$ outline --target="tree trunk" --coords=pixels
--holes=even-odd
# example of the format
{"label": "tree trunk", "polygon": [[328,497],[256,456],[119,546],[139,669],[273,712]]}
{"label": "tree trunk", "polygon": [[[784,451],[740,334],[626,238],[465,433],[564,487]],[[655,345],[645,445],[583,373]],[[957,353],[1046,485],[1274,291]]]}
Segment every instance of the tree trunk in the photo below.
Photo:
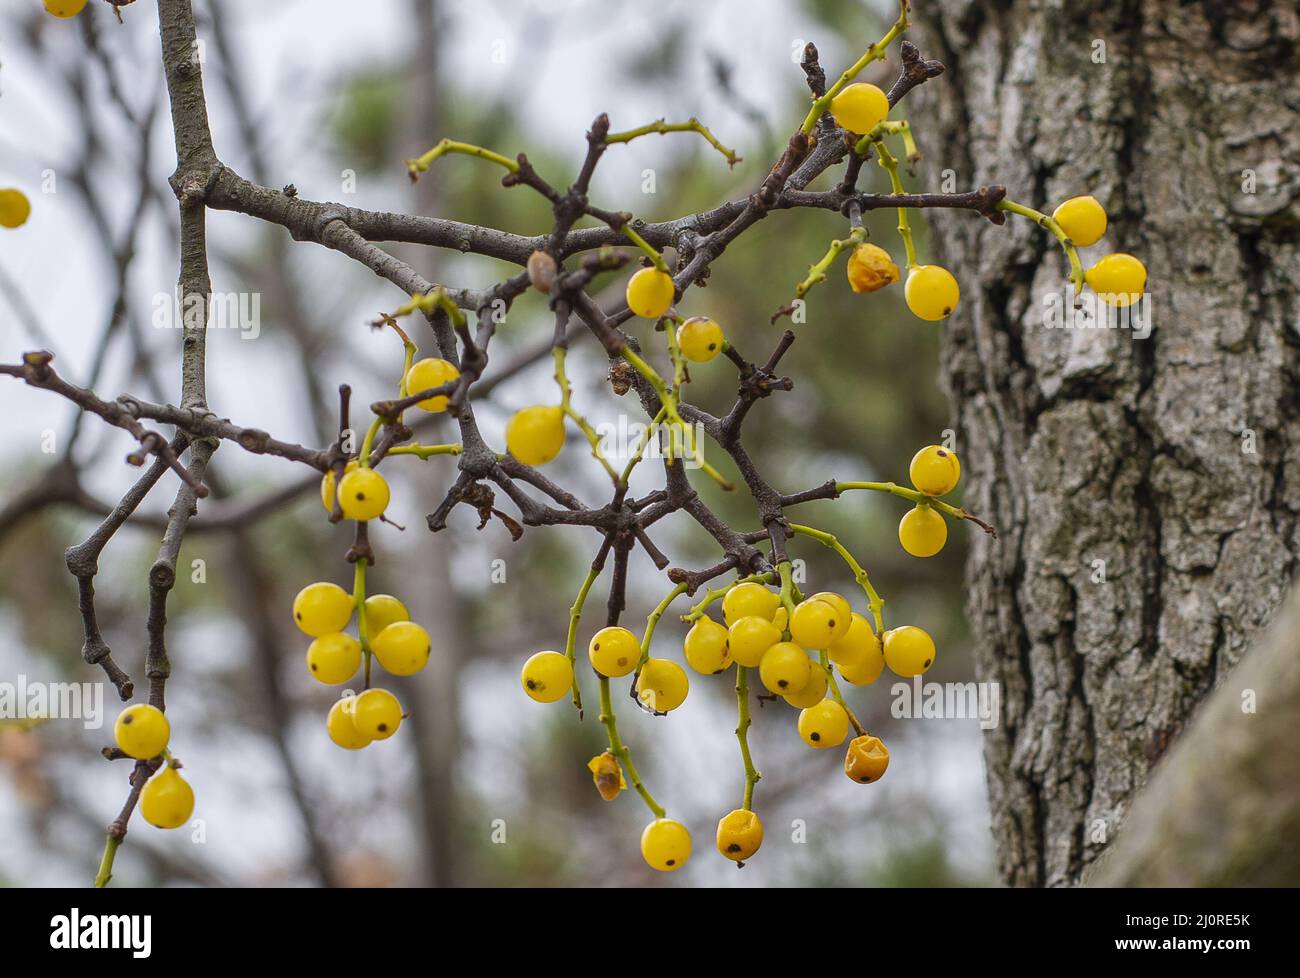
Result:
{"label": "tree trunk", "polygon": [[1300,280],[1300,123],[1298,115],[1300,18],[1291,3],[1166,0],[1096,0],[1092,3],[945,1],[915,3],[916,36],[926,56],[943,60],[948,72],[908,98],[933,189],[950,167],[959,189],[999,182],[1013,199],[1047,211],[1071,195],[1093,194],[1111,215],[1105,241],[1083,255],[1085,266],[1111,250],[1137,254],[1148,266],[1153,332],[1143,340],[1127,329],[1045,329],[1044,296],[1064,291],[1065,262],[1051,235],[1015,216],[1003,228],[966,215],[938,215],[932,222],[933,260],[952,268],[963,286],[960,308],[944,328],[943,372],[965,475],[966,506],[998,524],[999,539],[975,538],[969,565],[969,609],[980,680],[1001,682],[1005,714],[984,745],[1000,874],[1011,885],[1073,885],[1112,838],[1154,763],[1281,603],[1295,566],[1300,505],[1297,284]]}

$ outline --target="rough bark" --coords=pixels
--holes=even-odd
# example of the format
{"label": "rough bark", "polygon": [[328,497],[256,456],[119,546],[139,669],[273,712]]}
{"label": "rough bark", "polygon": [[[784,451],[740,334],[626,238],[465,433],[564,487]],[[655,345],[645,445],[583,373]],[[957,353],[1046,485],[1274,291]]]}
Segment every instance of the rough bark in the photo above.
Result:
{"label": "rough bark", "polygon": [[1300,590],[1295,590],[1261,641],[1206,702],[1185,734],[1163,759],[1137,801],[1114,845],[1090,867],[1086,881],[1095,886],[1294,886],[1300,878],[1300,848],[1295,843],[1300,827],[1300,752],[1295,751],[1296,721],[1300,714]]}
{"label": "rough bark", "polygon": [[998,540],[975,539],[969,566],[969,606],[979,678],[1003,684],[1003,722],[986,736],[985,753],[1000,873],[1012,885],[1070,885],[1109,843],[1153,765],[1280,605],[1295,567],[1300,494],[1296,292],[1300,274],[1300,118],[1299,17],[1292,3],[1101,0],[1092,3],[950,1],[915,4],[914,18],[924,52],[948,65],[943,82],[922,89],[910,111],[924,144],[930,187],[951,167],[960,188],[1001,182],[1025,203],[1048,211],[1066,197],[1091,192],[1112,218],[1106,239],[1084,255],[1085,265],[1111,250],[1138,254],[1149,267],[1154,330],[1144,341],[1125,330],[1045,329],[1043,296],[1064,289],[1065,263],[1051,236],[1019,218],[1000,228],[966,215],[939,215],[931,222],[934,259],[953,269],[962,283],[962,304],[945,329],[942,370],[962,454],[968,507],[996,519]]}

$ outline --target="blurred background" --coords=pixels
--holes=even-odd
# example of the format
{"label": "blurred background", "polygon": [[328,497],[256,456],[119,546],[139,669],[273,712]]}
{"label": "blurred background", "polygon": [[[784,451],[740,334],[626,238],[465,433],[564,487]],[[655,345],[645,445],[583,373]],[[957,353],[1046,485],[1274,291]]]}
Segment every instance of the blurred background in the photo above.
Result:
{"label": "blurred background", "polygon": [[[755,705],[751,742],[762,777],[755,800],[768,832],[761,853],[740,872],[711,845],[716,820],[741,802],[733,678],[691,676],[692,696],[668,718],[641,715],[615,682],[622,732],[652,793],[693,831],[696,855],[683,871],[664,877],[642,863],[637,841],[648,814],[632,791],[607,804],[596,794],[585,764],[605,743],[595,712],[532,703],[519,690],[518,669],[533,650],[563,647],[569,607],[593,554],[596,535],[576,529],[532,528],[515,544],[498,521],[480,532],[464,506],[436,536],[423,525],[454,473],[453,459],[390,459],[394,526],[375,527],[371,590],[398,594],[435,637],[430,668],[395,685],[413,716],[397,737],[352,754],[328,742],[323,717],[338,692],[310,680],[289,611],[295,592],[315,579],[349,583],[351,529],[326,522],[311,473],[284,460],[248,455],[227,442],[213,460],[210,498],[186,538],[169,607],[171,743],[197,793],[201,833],[157,831],[135,816],[116,864],[114,885],[965,885],[991,882],[992,855],[977,721],[893,718],[889,677],[845,692],[864,723],[892,749],[888,778],[858,786],[842,775],[842,751],[807,751],[786,704]],[[465,156],[443,159],[413,188],[401,163],[446,135],[529,158],[554,184],[567,185],[581,160],[590,119],[605,110],[615,130],[696,115],[745,159],[733,170],[695,135],[644,138],[608,151],[593,182],[592,201],[652,221],[680,216],[751,192],[807,108],[799,51],[814,40],[829,76],[851,63],[896,15],[895,3],[765,0],[654,3],[284,0],[197,0],[209,111],[218,155],[246,178],[317,200],[443,216],[533,235],[550,228],[550,213],[528,189],[501,189],[496,169]],[[175,163],[152,3],[123,7],[124,27],[97,1],[73,21],[54,21],[36,0],[5,0],[0,27],[0,185],[23,188],[34,206],[26,226],[0,235],[0,361],[48,347],[62,375],[109,398],[123,392],[173,402],[179,393],[179,331],[154,327],[158,296],[170,301],[177,269],[175,201],[165,182]],[[315,447],[329,444],[337,424],[337,385],[352,384],[356,406],[391,394],[401,368],[400,344],[366,323],[405,298],[359,265],[239,214],[208,213],[214,290],[260,294],[261,334],[213,331],[208,344],[208,397],[217,413]],[[808,320],[782,366],[796,390],[759,403],[748,422],[748,447],[769,480],[789,492],[837,479],[903,479],[915,449],[941,439],[948,413],[936,385],[937,332],[903,314],[901,289],[855,297],[840,265],[809,297]],[[4,378],[0,397],[0,682],[101,681],[83,662],[75,582],[62,559],[138,475],[122,461],[134,440],[52,395]],[[0,884],[26,886],[88,884],[126,789],[127,766],[101,759],[119,703],[106,685],[101,730],[70,720],[0,728]],[[941,653],[928,681],[972,679],[962,608],[963,526],[934,560],[908,558],[895,539],[903,501],[855,494],[799,508],[799,518],[836,533],[872,574],[893,623],[915,622],[934,634]],[[747,357],[764,358],[782,329],[767,320],[846,224],[832,212],[777,212],[743,235],[680,308],[716,318]],[[176,483],[169,474],[104,552],[96,584],[101,626],[119,664],[142,681],[148,570]],[[639,413],[609,390],[603,352],[585,339],[569,355],[575,402],[594,424]],[[513,410],[554,396],[548,357],[475,402],[482,429],[498,446]],[[402,246],[396,250],[431,282],[484,288],[515,270],[491,259]],[[528,293],[496,335],[488,374],[548,338],[552,322],[541,295]],[[677,566],[701,567],[718,560],[716,545],[692,522],[665,520],[655,538]],[[605,497],[608,482],[583,447],[573,444],[547,472],[589,502]],[[633,556],[626,623],[635,630],[671,586],[640,551]],[[854,595],[854,583],[834,553],[795,540],[811,588]],[[693,371],[690,399],[719,412],[735,397],[734,370],[720,361]],[[290,502],[234,529],[204,530],[202,516],[283,488]],[[737,528],[756,528],[751,500],[695,479],[699,491]],[[681,659],[681,598],[656,632],[655,654]],[[869,216],[872,239],[898,252],[892,212]],[[594,590],[578,647],[602,621],[607,576]],[[940,134],[913,120],[922,152],[942,154]],[[866,77],[887,87],[898,72],[894,56]],[[633,490],[651,489],[663,473],[646,464]],[[884,174],[868,164],[861,184],[885,188]],[[427,442],[456,440],[447,421]],[[605,300],[616,301],[623,281],[607,279]]]}

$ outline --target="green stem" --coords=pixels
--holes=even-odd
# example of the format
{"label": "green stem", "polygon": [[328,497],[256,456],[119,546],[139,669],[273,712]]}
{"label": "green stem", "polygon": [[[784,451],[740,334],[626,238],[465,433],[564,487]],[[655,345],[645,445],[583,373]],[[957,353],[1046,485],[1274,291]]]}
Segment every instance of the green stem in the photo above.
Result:
{"label": "green stem", "polygon": [[666,416],[666,407],[662,407],[658,413],[647,427],[641,437],[637,446],[625,467],[618,481],[618,487],[626,490],[632,472],[642,459],[652,437]]}
{"label": "green stem", "polygon": [[1002,200],[996,205],[996,209],[1008,212],[1033,221],[1040,226],[1050,231],[1058,241],[1066,254],[1071,269],[1070,280],[1074,286],[1076,295],[1083,291],[1084,283],[1084,271],[1076,248],[1072,240],[1057,221],[1048,215],[1029,207],[1010,200]]}
{"label": "green stem", "polygon": [[570,619],[566,642],[565,654],[573,668],[573,678],[572,701],[581,714],[582,709],[581,692],[576,665],[576,641],[578,626],[588,594],[599,575],[599,570],[592,568],[588,573],[570,609]]}
{"label": "green stem", "polygon": [[[879,165],[887,171],[890,179],[892,193],[896,195],[904,194],[905,190],[898,172],[897,160],[887,148],[882,138],[875,138],[872,142],[877,151]],[[904,243],[906,252],[908,270],[918,265],[917,256],[906,207],[897,207],[898,231]]]}
{"label": "green stem", "polygon": [[95,888],[105,888],[111,879],[115,856],[122,840],[114,835],[110,834],[106,836],[106,841],[100,864],[93,884]]}
{"label": "green stem", "polygon": [[409,173],[414,181],[420,173],[427,171],[433,162],[442,156],[453,153],[474,156],[497,164],[512,173],[518,173],[520,168],[517,162],[495,152],[476,145],[444,138],[431,149],[417,158],[406,161]]}
{"label": "green stem", "polygon": [[876,635],[883,633],[883,621],[882,610],[885,603],[871,583],[867,573],[852,555],[838,540],[833,534],[805,525],[792,523],[788,525],[792,532],[812,538],[833,550],[840,556],[853,572],[855,579],[865,592],[874,621]]}
{"label": "green stem", "polygon": [[359,468],[371,468],[370,459],[373,443],[384,420],[380,417],[376,417],[371,423],[364,438],[358,458]]}
{"label": "green stem", "polygon": [[866,237],[866,229],[862,225],[851,229],[847,238],[832,241],[828,250],[822,259],[810,266],[808,274],[796,287],[795,294],[797,298],[803,298],[813,287],[826,279],[828,270],[835,262],[841,253],[862,243]]}
{"label": "green stem", "polygon": [[835,677],[827,652],[823,650],[820,654],[820,664],[826,675],[828,687],[831,693],[833,700],[843,708],[851,724],[856,732],[857,736],[863,736],[866,731],[852,710],[844,699]]}
{"label": "green stem", "polygon": [[600,722],[606,727],[610,752],[618,757],[629,779],[640,796],[656,818],[664,818],[666,813],[664,808],[657,803],[641,781],[639,774],[631,758],[630,751],[620,738],[611,696],[608,676],[599,676],[601,713]]}
{"label": "green stem", "polygon": [[370,648],[365,606],[366,596],[366,571],[367,563],[365,558],[358,558],[354,566],[354,576],[353,599],[357,617],[359,638],[364,658],[364,689],[370,689],[372,652]]}
{"label": "green stem", "polygon": [[660,620],[674,600],[687,590],[688,584],[684,582],[678,584],[656,607],[647,618],[647,625],[641,641],[641,655],[637,665],[638,672],[648,658],[651,642],[655,631]]}
{"label": "green stem", "polygon": [[750,670],[746,667],[737,665],[736,689],[738,708],[738,724],[736,729],[745,775],[745,786],[742,805],[743,810],[752,810],[754,788],[761,775],[754,766],[748,741],[748,730],[751,724],[748,693],[748,679]]}
{"label": "green stem", "polygon": [[671,272],[662,254],[645,241],[631,226],[630,220],[616,229],[631,241],[650,259],[657,270],[665,274],[671,275]]}
{"label": "green stem", "polygon": [[619,477],[605,456],[600,446],[600,438],[586,418],[573,408],[571,402],[571,387],[567,378],[565,363],[567,351],[564,346],[557,346],[553,349],[554,369],[554,377],[561,394],[561,409],[579,428],[589,442],[592,456],[596,458],[614,483],[618,485]]}
{"label": "green stem", "polygon": [[770,584],[773,580],[773,575],[770,571],[739,578],[721,587],[707,590],[703,599],[692,606],[688,614],[681,617],[682,622],[692,623],[705,615],[709,607],[718,600],[724,597],[731,589],[740,584],[752,582]]}
{"label": "green stem", "polygon": [[996,537],[996,532],[991,525],[963,508],[956,507],[937,498],[891,482],[836,482],[836,495],[852,490],[865,490],[885,492],[911,501],[919,505],[928,505],[954,519],[973,522],[987,533]]}
{"label": "green stem", "polygon": [[662,118],[651,123],[628,131],[608,135],[605,139],[606,144],[626,143],[641,136],[654,133],[665,134],[675,132],[694,132],[699,134],[728,161],[730,167],[741,161],[734,151],[725,146],[697,119],[693,117],[683,123],[667,123]]}
{"label": "green stem", "polygon": [[427,445],[415,444],[396,446],[389,449],[387,455],[412,455],[424,460],[434,456],[447,455],[461,455],[464,449],[460,443],[453,444]]}

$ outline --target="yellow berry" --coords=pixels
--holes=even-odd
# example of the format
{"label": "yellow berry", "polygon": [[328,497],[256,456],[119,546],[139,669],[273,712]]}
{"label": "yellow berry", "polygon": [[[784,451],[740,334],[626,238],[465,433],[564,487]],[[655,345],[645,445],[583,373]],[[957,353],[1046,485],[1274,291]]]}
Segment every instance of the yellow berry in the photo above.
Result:
{"label": "yellow berry", "polygon": [[782,642],[774,645],[765,652],[759,666],[760,678],[767,689],[774,694],[787,695],[802,691],[811,680],[812,663],[803,648],[793,642]]}
{"label": "yellow berry", "polygon": [[[334,473],[332,469],[325,473],[322,479],[320,488],[322,505],[328,512],[333,513],[335,497],[336,482]],[[345,476],[357,468],[359,464],[358,459],[351,459],[346,464],[344,470]]]}
{"label": "yellow berry", "polygon": [[706,675],[720,673],[730,666],[733,660],[729,649],[728,630],[706,615],[696,621],[686,635],[684,642],[684,656],[688,664],[695,670]]}
{"label": "yellow berry", "polygon": [[845,623],[842,629],[837,629],[836,641],[843,637],[847,632],[853,614],[851,605],[845,597],[835,592],[819,592],[810,596],[808,600],[818,600],[829,604],[837,611],[837,617]]}
{"label": "yellow berry", "polygon": [[637,697],[647,708],[657,713],[666,713],[679,707],[687,696],[689,684],[687,674],[677,663],[667,659],[649,658],[642,666],[636,681],[635,689]]}
{"label": "yellow berry", "polygon": [[349,695],[343,697],[334,703],[327,716],[327,733],[333,743],[342,748],[349,750],[357,750],[363,748],[372,742],[371,738],[362,734],[357,730],[354,719],[355,697]]}
{"label": "yellow berry", "polygon": [[740,666],[751,667],[759,665],[765,653],[774,645],[781,641],[782,633],[773,623],[755,614],[737,620],[728,631],[728,643],[732,659]]}
{"label": "yellow berry", "polygon": [[789,622],[789,613],[784,605],[780,605],[772,617],[772,622],[778,630],[783,633],[787,630]]}
{"label": "yellow berry", "polygon": [[671,276],[652,267],[644,267],[637,271],[628,282],[626,289],[626,301],[629,308],[633,313],[644,318],[656,319],[665,314],[671,306],[675,297],[675,287]]}
{"label": "yellow berry", "polygon": [[352,678],[360,667],[362,659],[362,650],[359,642],[347,633],[337,632],[317,637],[310,643],[306,655],[307,666],[313,678],[322,683],[332,685],[343,683]]}
{"label": "yellow berry", "polygon": [[537,702],[546,703],[556,702],[569,694],[573,687],[574,675],[572,665],[564,654],[553,651],[542,651],[534,654],[525,662],[521,674],[521,684],[526,694]]}
{"label": "yellow berry", "polygon": [[886,631],[883,637],[883,647],[885,660],[891,670],[900,676],[911,677],[923,674],[933,665],[936,655],[935,645],[928,633],[918,627],[908,625]]}
{"label": "yellow berry", "polygon": [[1147,272],[1142,262],[1132,255],[1117,253],[1104,257],[1085,272],[1085,280],[1105,303],[1117,307],[1125,307],[1137,301],[1144,294],[1147,276]]}
{"label": "yellow berry", "polygon": [[381,688],[371,688],[356,696],[353,705],[353,720],[358,734],[373,740],[383,740],[392,736],[400,726],[402,719],[402,708],[396,697],[390,692]]}
{"label": "yellow berry", "polygon": [[835,640],[844,636],[850,627],[851,613],[847,616],[841,613],[834,604],[810,597],[796,606],[790,620],[790,630],[792,641],[805,648],[826,649]]}
{"label": "yellow berry", "polygon": [[686,827],[677,821],[665,818],[657,818],[646,827],[641,838],[641,851],[644,859],[652,868],[661,871],[672,871],[678,869],[688,861],[691,850],[690,835]]}
{"label": "yellow berry", "polygon": [[737,862],[741,862],[750,858],[758,851],[763,840],[763,828],[760,819],[754,812],[739,808],[727,814],[719,821],[716,836],[717,849],[725,857]]}
{"label": "yellow berry", "polygon": [[899,269],[886,250],[874,244],[866,243],[857,246],[851,254],[847,264],[847,278],[854,293],[867,293],[874,292],[898,281],[900,277]]}
{"label": "yellow berry", "polygon": [[875,636],[867,620],[857,613],[851,613],[850,626],[844,637],[832,643],[827,650],[830,660],[837,665],[854,664],[862,662],[875,643]]}
{"label": "yellow berry", "polygon": [[725,343],[722,329],[715,321],[706,317],[693,317],[686,320],[678,327],[676,339],[682,354],[689,360],[702,363],[711,360],[721,352]]}
{"label": "yellow berry", "polygon": [[898,527],[898,536],[903,549],[912,556],[924,558],[933,556],[941,551],[946,542],[948,534],[946,520],[931,507],[918,505],[903,516]]}
{"label": "yellow berry", "polygon": [[[411,395],[441,387],[460,377],[459,370],[448,361],[437,358],[425,358],[413,364],[405,375],[404,386],[407,394]],[[436,395],[417,402],[416,406],[432,413],[444,412],[448,402],[448,395]]]}
{"label": "yellow berry", "polygon": [[783,697],[788,704],[799,709],[803,709],[814,706],[824,698],[828,689],[828,681],[825,669],[818,663],[813,663],[811,669],[807,685],[797,693],[788,694]]}
{"label": "yellow berry", "polygon": [[831,699],[824,699],[819,703],[801,711],[798,721],[798,731],[800,736],[811,748],[822,749],[838,746],[848,734],[849,721],[846,711],[839,703]]}
{"label": "yellow berry", "polygon": [[624,676],[632,672],[636,667],[641,655],[640,643],[634,634],[624,627],[611,626],[602,629],[595,634],[589,643],[589,658],[592,666],[600,674],[611,678]]}
{"label": "yellow berry", "polygon": [[757,616],[771,621],[780,605],[780,596],[761,584],[754,582],[745,582],[734,586],[722,598],[722,606],[725,623],[729,626],[739,619],[748,616]]}
{"label": "yellow berry", "polygon": [[1078,196],[1065,201],[1056,208],[1051,216],[1077,247],[1087,247],[1097,242],[1105,233],[1107,226],[1107,214],[1098,200],[1092,196]]}
{"label": "yellow berry", "polygon": [[368,635],[378,635],[387,627],[394,623],[409,620],[409,613],[405,605],[398,598],[385,594],[375,594],[367,598],[364,603],[364,610]]}
{"label": "yellow berry", "polygon": [[22,191],[15,188],[0,189],[0,225],[9,228],[16,228],[24,224],[30,215],[31,209],[30,201]]}
{"label": "yellow berry", "polygon": [[184,825],[193,813],[195,798],[192,788],[172,766],[166,766],[147,782],[140,795],[140,810],[145,820],[156,827],[164,829],[173,829]]}
{"label": "yellow berry", "polygon": [[859,783],[869,783],[879,779],[885,772],[888,766],[890,756],[888,750],[879,738],[869,735],[861,735],[851,741],[846,753],[845,764],[845,774],[852,780]]}
{"label": "yellow berry", "polygon": [[83,10],[88,0],[44,0],[44,7],[49,13],[58,18],[64,19],[74,17]]}
{"label": "yellow berry", "polygon": [[848,635],[841,641],[833,644],[828,651],[828,656],[836,663],[843,678],[854,685],[868,685],[874,682],[883,671],[885,663],[882,642],[874,633],[865,618],[855,613]]}
{"label": "yellow berry", "polygon": [[958,282],[949,271],[938,265],[919,265],[910,270],[905,286],[905,299],[909,309],[919,318],[928,321],[939,321],[948,317],[958,304],[960,293]]}
{"label": "yellow berry", "polygon": [[521,409],[512,416],[506,427],[506,442],[508,452],[522,463],[535,466],[546,464],[558,456],[565,442],[564,411],[561,407],[539,405]]}
{"label": "yellow berry", "polygon": [[916,489],[928,496],[942,496],[951,491],[957,484],[960,478],[960,462],[955,452],[941,446],[927,446],[916,453],[909,466],[909,476]]}
{"label": "yellow berry", "polygon": [[890,106],[885,92],[875,85],[868,83],[855,83],[844,88],[831,101],[831,111],[841,127],[859,135],[865,135],[888,117]]}
{"label": "yellow berry", "polygon": [[371,648],[382,667],[390,674],[400,676],[412,675],[424,668],[429,659],[431,646],[429,634],[421,625],[408,621],[399,621],[387,626],[371,640]]}
{"label": "yellow berry", "polygon": [[114,733],[117,746],[129,756],[141,760],[149,760],[161,754],[168,744],[170,735],[170,724],[163,712],[150,704],[138,704],[125,708],[119,715],[115,724]]}
{"label": "yellow berry", "polygon": [[370,468],[359,467],[352,472],[345,475],[339,484],[339,501],[342,512],[346,518],[363,522],[378,517],[383,514],[389,502],[390,492],[386,480],[376,471]]}
{"label": "yellow berry", "polygon": [[353,597],[338,585],[328,582],[317,582],[302,588],[293,601],[293,614],[295,622],[301,631],[313,638],[342,631],[351,619],[354,606]]}
{"label": "yellow berry", "polygon": [[627,786],[621,767],[613,753],[606,751],[590,759],[588,766],[595,785],[602,798],[607,801],[613,801],[621,791],[626,790]]}

